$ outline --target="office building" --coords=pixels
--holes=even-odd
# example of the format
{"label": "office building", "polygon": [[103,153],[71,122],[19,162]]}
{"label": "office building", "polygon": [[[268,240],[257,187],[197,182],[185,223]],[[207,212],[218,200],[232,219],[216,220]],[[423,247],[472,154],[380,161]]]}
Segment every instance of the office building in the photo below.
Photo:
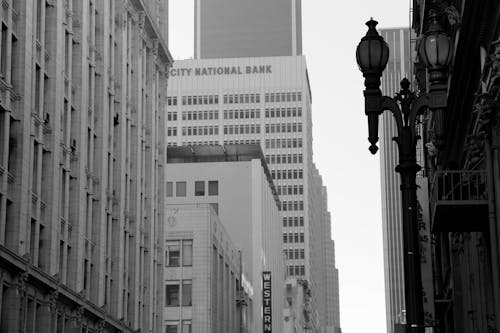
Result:
{"label": "office building", "polygon": [[215,58],[251,57],[282,56],[294,56],[302,54],[301,0],[205,0],[195,0],[195,43],[194,47],[196,59]]}
{"label": "office building", "polygon": [[311,307],[313,311],[310,317],[315,325],[319,324],[316,312],[316,302],[326,296],[321,288],[315,289],[316,281],[323,280],[322,273],[326,265],[317,261],[311,262],[310,257],[321,256],[320,249],[312,240],[311,229],[313,212],[312,199],[310,192],[313,174],[312,157],[312,137],[311,96],[304,56],[293,57],[281,57],[181,60],[176,62],[170,72],[168,92],[167,141],[169,146],[252,144],[260,144],[265,156],[281,202],[280,210],[283,224],[283,249],[286,254],[293,250],[294,257],[287,258],[287,271],[289,275],[309,280],[312,291]]}
{"label": "office building", "polygon": [[283,289],[285,276],[282,243],[281,221],[279,213],[279,201],[273,181],[259,145],[225,145],[223,146],[206,146],[172,147],[168,148],[167,179],[167,203],[177,205],[199,203],[209,204],[218,216],[228,235],[241,252],[242,274],[241,282],[246,281],[251,286],[249,316],[249,332],[258,332],[263,330],[263,272],[270,271],[272,277],[271,286],[272,300],[272,331],[281,332],[283,323],[282,317],[284,301]]}
{"label": "office building", "polygon": [[173,204],[167,205],[165,231],[165,310],[164,314],[165,328],[161,332],[172,333],[182,332],[205,333],[217,333],[248,332],[248,312],[251,307],[249,295],[252,287],[242,281],[241,269],[242,265],[240,252],[226,231],[215,211],[210,204]]}
{"label": "office building", "polygon": [[[387,333],[394,333],[394,325],[405,324],[404,270],[403,263],[403,243],[400,180],[399,174],[395,172],[395,168],[398,164],[398,147],[392,138],[397,136],[397,130],[393,117],[390,112],[385,112],[382,116],[381,123],[380,146],[380,162],[382,197],[382,212],[384,255],[384,271]],[[404,78],[412,79],[411,66],[412,60],[411,56],[410,33],[410,28],[395,28],[393,29],[380,29],[379,33],[389,45],[389,61],[382,77],[382,84],[381,89],[384,95],[391,96],[401,90],[400,81]]]}
{"label": "office building", "polygon": [[165,139],[163,130],[165,125],[164,106],[168,68],[173,61],[161,36],[166,33],[164,11],[167,1],[107,1],[77,0],[27,1],[5,0],[0,8],[2,27],[0,44],[0,332],[157,332],[162,327],[163,297],[163,263],[162,227],[164,200]]}

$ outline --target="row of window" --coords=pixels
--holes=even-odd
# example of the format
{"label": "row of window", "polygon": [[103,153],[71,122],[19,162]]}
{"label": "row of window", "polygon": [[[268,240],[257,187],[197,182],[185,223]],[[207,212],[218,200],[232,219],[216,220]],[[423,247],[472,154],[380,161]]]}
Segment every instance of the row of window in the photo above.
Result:
{"label": "row of window", "polygon": [[303,193],[303,185],[282,185],[278,186],[277,187],[277,191],[278,195],[302,195]]}
{"label": "row of window", "polygon": [[291,233],[283,233],[283,243],[304,243],[304,234],[303,232],[297,233],[299,232],[293,233],[289,232]]}
{"label": "row of window", "polygon": [[165,266],[170,267],[187,267],[192,266],[192,262],[193,254],[192,252],[193,248],[193,240],[176,240],[172,241],[166,241],[165,262]]}
{"label": "row of window", "polygon": [[177,127],[167,127],[167,136],[177,136]]}
{"label": "row of window", "polygon": [[192,325],[191,320],[174,321],[168,320],[170,321],[166,321],[166,333],[192,333]]}
{"label": "row of window", "polygon": [[165,291],[165,306],[169,307],[188,306],[192,306],[192,280],[174,280],[166,282]]}
{"label": "row of window", "polygon": [[260,110],[258,109],[247,109],[245,110],[224,110],[224,119],[251,119],[260,118]]}
{"label": "row of window", "polygon": [[278,123],[276,124],[266,124],[265,127],[265,132],[268,133],[285,133],[298,132],[302,132],[302,123]]}
{"label": "row of window", "polygon": [[302,216],[294,216],[292,217],[283,217],[283,227],[303,227],[304,225],[304,217]]}
{"label": "row of window", "polygon": [[301,169],[296,169],[292,170],[273,170],[271,171],[271,175],[273,179],[303,179],[303,170]]}
{"label": "row of window", "polygon": [[[212,126],[186,126],[182,127],[182,136],[188,136],[207,135],[218,135],[219,133],[219,127],[216,125]],[[168,132],[167,130],[167,134],[168,136]]]}
{"label": "row of window", "polygon": [[[187,181],[176,181],[175,184],[175,197],[186,197],[186,193]],[[208,196],[214,196],[218,195],[219,187],[218,181],[208,181]],[[205,196],[205,181],[195,181],[195,191],[194,196]],[[173,197],[173,182],[167,182],[166,187],[166,197]]]}
{"label": "row of window", "polygon": [[265,118],[280,118],[301,117],[302,115],[302,107],[291,107],[287,108],[266,108],[265,111]]}
{"label": "row of window", "polygon": [[218,95],[199,95],[197,96],[182,96],[182,105],[206,105],[219,104],[219,99]]}
{"label": "row of window", "polygon": [[[212,146],[219,145],[219,141],[186,141],[181,143],[182,146],[186,146],[201,145],[208,146],[206,145]],[[177,146],[177,144],[178,143],[174,142],[170,145],[173,146]]]}
{"label": "row of window", "polygon": [[278,92],[276,93],[266,93],[265,96],[265,102],[293,102],[300,101],[302,100],[302,96],[301,92]]}
{"label": "row of window", "polygon": [[260,134],[260,125],[258,124],[245,124],[243,125],[224,125],[224,134],[230,134],[228,135],[235,134]]}
{"label": "row of window", "polygon": [[244,140],[224,140],[224,145],[241,144],[256,144],[260,145],[260,140],[251,140],[248,139]]}
{"label": "row of window", "polygon": [[177,121],[177,112],[167,112],[167,121]]}
{"label": "row of window", "polygon": [[265,144],[265,148],[267,149],[272,148],[302,148],[303,144],[302,138],[283,138],[281,139],[266,139]]}
{"label": "row of window", "polygon": [[260,103],[260,94],[256,93],[252,93],[250,94],[225,94],[223,97],[224,104],[234,104],[253,103]]}
{"label": "row of window", "polygon": [[304,205],[303,201],[282,201],[279,206],[279,210],[284,211],[303,211],[304,209]]}
{"label": "row of window", "polygon": [[276,155],[267,155],[265,156],[267,164],[302,164],[303,162],[303,154],[278,154]]}
{"label": "row of window", "polygon": [[305,259],[305,250],[303,249],[285,249],[284,252],[286,259],[294,260]]}
{"label": "row of window", "polygon": [[182,114],[182,120],[195,120],[193,121],[200,120],[218,120],[219,118],[219,111],[217,110],[204,110],[202,111],[183,111]]}
{"label": "row of window", "polygon": [[305,269],[303,265],[291,265],[287,267],[288,275],[291,276],[304,276],[305,274]]}
{"label": "row of window", "polygon": [[168,98],[167,96],[167,105],[175,105],[173,106],[177,105],[177,97],[173,97],[169,96]]}

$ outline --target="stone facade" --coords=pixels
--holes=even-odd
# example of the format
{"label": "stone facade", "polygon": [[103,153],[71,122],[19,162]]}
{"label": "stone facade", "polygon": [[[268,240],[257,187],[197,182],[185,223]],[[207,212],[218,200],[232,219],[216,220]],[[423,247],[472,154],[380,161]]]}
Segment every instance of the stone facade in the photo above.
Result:
{"label": "stone facade", "polygon": [[135,0],[3,0],[0,9],[2,28],[0,42],[0,317],[0,332],[130,332],[138,330],[155,332],[162,326],[163,294],[163,258],[162,225],[164,201],[164,165],[166,161],[164,130],[164,109],[168,67],[173,62],[162,36],[166,35],[166,2]]}

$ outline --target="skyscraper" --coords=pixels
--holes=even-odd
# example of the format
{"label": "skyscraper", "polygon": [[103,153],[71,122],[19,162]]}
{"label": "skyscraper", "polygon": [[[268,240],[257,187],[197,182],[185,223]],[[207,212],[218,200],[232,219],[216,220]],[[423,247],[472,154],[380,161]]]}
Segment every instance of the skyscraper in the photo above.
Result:
{"label": "skyscraper", "polygon": [[195,59],[206,58],[255,57],[276,56],[293,56],[302,54],[302,43],[301,0],[195,0]]}
{"label": "skyscraper", "polygon": [[[382,115],[380,146],[382,204],[383,236],[385,276],[386,310],[387,332],[391,333],[396,332],[396,327],[405,323],[405,308],[403,252],[402,213],[401,208],[400,175],[394,171],[398,161],[398,149],[396,143],[391,139],[398,135],[393,117],[388,111]],[[401,89],[400,82],[405,77],[412,81],[412,52],[414,45],[409,28],[392,28],[390,29],[380,29],[380,34],[389,45],[390,55],[387,67],[382,76],[382,91],[384,95],[392,96]],[[422,143],[420,140],[417,144],[417,162],[422,161]],[[421,172],[418,177],[422,178]]]}

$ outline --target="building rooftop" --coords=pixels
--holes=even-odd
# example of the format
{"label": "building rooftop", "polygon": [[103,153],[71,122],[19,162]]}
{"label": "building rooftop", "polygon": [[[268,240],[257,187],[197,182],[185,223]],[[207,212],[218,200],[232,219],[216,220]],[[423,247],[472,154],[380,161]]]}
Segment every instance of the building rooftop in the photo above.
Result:
{"label": "building rooftop", "polygon": [[184,163],[201,163],[224,162],[229,162],[250,161],[256,159],[260,159],[262,167],[267,178],[270,187],[277,205],[280,203],[278,195],[266,161],[260,145],[256,144],[234,144],[230,145],[214,145],[210,146],[204,145],[196,145],[173,147],[167,147],[167,164]]}

